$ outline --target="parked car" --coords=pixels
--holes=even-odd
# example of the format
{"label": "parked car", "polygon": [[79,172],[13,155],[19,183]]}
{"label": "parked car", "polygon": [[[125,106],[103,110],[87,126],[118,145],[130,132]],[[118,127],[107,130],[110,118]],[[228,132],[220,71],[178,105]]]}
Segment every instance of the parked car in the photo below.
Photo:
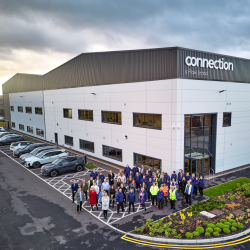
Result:
{"label": "parked car", "polygon": [[22,135],[7,135],[1,138],[0,139],[0,145],[2,145],[2,146],[7,144],[11,144],[12,142],[23,141],[24,139]]}
{"label": "parked car", "polygon": [[29,145],[34,143],[30,141],[21,141],[19,142],[11,143],[10,148],[10,150],[15,151],[15,150],[24,148]]}
{"label": "parked car", "polygon": [[43,151],[51,149],[57,149],[57,146],[46,146],[44,147],[40,147],[36,148],[32,151],[29,153],[23,154],[20,156],[20,160],[23,165],[25,163],[25,159],[27,159],[28,158],[36,155]]}
{"label": "parked car", "polygon": [[82,157],[77,155],[75,156],[67,156],[57,159],[51,163],[43,165],[41,169],[41,173],[44,175],[54,177],[62,173],[72,171],[81,171],[84,169],[85,165],[84,157]]}
{"label": "parked car", "polygon": [[4,132],[6,130],[2,127],[0,127],[0,132]]}
{"label": "parked car", "polygon": [[14,151],[13,152],[13,156],[16,157],[20,157],[22,154],[29,153],[32,151],[36,148],[46,146],[48,145],[45,143],[34,143],[32,144],[31,144],[22,149],[18,149]]}
{"label": "parked car", "polygon": [[54,150],[48,150],[41,152],[35,156],[30,157],[25,160],[25,166],[28,167],[32,167],[37,168],[44,164],[50,163],[59,158],[65,156],[69,155],[68,154],[64,149],[56,149]]}
{"label": "parked car", "polygon": [[13,132],[0,132],[0,138],[5,137],[3,136],[9,135],[16,134]]}

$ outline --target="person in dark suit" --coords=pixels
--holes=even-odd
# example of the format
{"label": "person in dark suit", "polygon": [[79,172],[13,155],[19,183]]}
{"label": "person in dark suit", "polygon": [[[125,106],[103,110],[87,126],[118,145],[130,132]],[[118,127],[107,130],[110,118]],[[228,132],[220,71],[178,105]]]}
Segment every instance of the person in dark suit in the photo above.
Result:
{"label": "person in dark suit", "polygon": [[78,190],[78,185],[74,179],[72,186],[71,184],[72,196],[72,203],[74,203],[74,200],[75,194]]}

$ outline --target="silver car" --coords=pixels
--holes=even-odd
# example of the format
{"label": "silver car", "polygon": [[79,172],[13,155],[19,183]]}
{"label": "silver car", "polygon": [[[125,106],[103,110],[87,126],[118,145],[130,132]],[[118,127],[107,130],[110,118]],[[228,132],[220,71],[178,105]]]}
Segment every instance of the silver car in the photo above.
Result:
{"label": "silver car", "polygon": [[34,149],[34,150],[29,153],[24,154],[19,157],[21,163],[24,164],[26,159],[28,158],[36,155],[43,151],[51,149],[55,149],[58,147],[56,146],[46,146],[44,147],[39,147]]}

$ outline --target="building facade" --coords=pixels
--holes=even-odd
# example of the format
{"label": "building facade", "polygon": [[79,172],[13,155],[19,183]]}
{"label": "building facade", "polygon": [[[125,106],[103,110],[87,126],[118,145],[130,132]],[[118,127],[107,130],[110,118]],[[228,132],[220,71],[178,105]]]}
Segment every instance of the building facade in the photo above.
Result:
{"label": "building facade", "polygon": [[217,173],[242,166],[250,163],[250,148],[248,144],[250,137],[250,102],[248,97],[250,92],[250,75],[247,69],[250,65],[250,60],[175,47],[159,49],[82,54],[61,66],[42,76],[17,74],[3,85],[3,90],[6,125],[15,130],[35,136],[122,166],[137,164],[170,173],[182,169],[186,172],[202,174],[207,174],[211,171]]}

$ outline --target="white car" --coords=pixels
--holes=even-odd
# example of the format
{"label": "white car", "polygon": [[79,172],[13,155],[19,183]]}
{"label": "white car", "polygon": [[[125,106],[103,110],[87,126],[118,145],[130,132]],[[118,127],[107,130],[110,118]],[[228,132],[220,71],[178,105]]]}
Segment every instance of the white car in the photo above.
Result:
{"label": "white car", "polygon": [[0,132],[5,132],[5,129],[2,127],[0,127]]}
{"label": "white car", "polygon": [[20,141],[18,142],[11,143],[10,148],[10,150],[15,151],[15,150],[24,148],[29,145],[34,143],[30,141]]}
{"label": "white car", "polygon": [[30,157],[26,159],[25,160],[25,166],[28,167],[32,167],[37,168],[44,164],[50,163],[59,158],[65,156],[69,155],[68,154],[64,149],[56,149],[52,150],[49,150],[43,151],[35,156]]}

